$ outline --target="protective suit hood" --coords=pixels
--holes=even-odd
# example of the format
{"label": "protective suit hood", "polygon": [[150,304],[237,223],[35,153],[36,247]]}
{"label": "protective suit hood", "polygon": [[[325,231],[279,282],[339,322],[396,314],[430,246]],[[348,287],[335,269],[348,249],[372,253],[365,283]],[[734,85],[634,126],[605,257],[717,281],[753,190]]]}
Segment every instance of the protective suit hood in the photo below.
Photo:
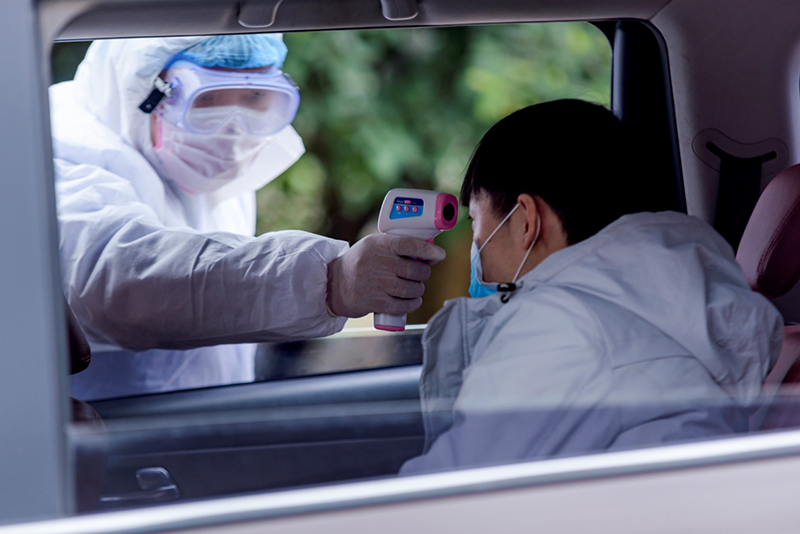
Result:
{"label": "protective suit hood", "polygon": [[[82,107],[94,115],[110,130],[150,160],[152,156],[151,116],[137,109],[153,89],[153,82],[174,55],[208,38],[205,36],[185,37],[107,40],[93,42],[77,71],[74,82],[83,99]],[[297,160],[305,150],[301,139],[290,125],[272,137],[273,138],[248,170],[217,191],[208,195],[217,202],[245,193],[256,191],[277,177]]]}

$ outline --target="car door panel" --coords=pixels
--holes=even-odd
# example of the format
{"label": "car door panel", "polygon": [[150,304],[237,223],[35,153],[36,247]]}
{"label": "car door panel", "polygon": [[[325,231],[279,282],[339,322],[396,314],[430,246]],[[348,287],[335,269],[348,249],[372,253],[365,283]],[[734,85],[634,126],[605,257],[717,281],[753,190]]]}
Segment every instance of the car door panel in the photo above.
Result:
{"label": "car door panel", "polygon": [[[165,468],[178,490],[168,500],[207,497],[396,474],[405,460],[422,453],[424,438],[418,394],[419,365],[243,385],[222,387],[95,402],[93,406],[105,420],[108,457],[101,509],[164,503],[164,495],[159,494],[150,499],[138,482],[137,475],[142,469]],[[96,436],[78,433],[78,447],[83,442],[88,446]]]}

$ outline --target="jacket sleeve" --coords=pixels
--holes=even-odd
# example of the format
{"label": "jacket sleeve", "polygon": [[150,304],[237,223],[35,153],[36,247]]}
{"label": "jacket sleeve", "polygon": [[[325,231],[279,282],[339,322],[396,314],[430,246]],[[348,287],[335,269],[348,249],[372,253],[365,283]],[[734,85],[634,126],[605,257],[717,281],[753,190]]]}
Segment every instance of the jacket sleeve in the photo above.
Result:
{"label": "jacket sleeve", "polygon": [[483,336],[475,348],[476,360],[465,372],[463,384],[454,408],[454,422],[451,428],[436,439],[427,453],[406,463],[401,470],[403,474],[501,463],[588,451],[605,447],[612,441],[618,426],[616,411],[604,402],[611,389],[611,376],[605,352],[605,344],[592,312],[565,293],[541,291],[537,297],[516,305],[513,300],[495,318],[496,328]]}
{"label": "jacket sleeve", "polygon": [[134,350],[157,348],[181,349],[226,343],[269,341],[324,336],[342,329],[345,319],[331,317],[325,309],[328,262],[347,251],[347,243],[297,231],[273,232],[256,238],[225,232],[202,233],[187,227],[166,227],[152,207],[143,202],[129,181],[97,165],[81,165],[56,159],[62,271],[67,299],[90,339]]}

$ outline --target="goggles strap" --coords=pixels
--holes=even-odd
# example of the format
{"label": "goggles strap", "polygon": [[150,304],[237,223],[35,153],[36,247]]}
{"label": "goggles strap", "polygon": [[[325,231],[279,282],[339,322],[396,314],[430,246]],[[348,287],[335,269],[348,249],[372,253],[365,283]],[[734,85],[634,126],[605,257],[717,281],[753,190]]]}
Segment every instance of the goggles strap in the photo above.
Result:
{"label": "goggles strap", "polygon": [[140,110],[148,114],[152,113],[154,110],[165,97],[171,96],[172,92],[172,88],[171,84],[165,81],[159,76],[154,80],[154,89],[142,103],[139,107]]}

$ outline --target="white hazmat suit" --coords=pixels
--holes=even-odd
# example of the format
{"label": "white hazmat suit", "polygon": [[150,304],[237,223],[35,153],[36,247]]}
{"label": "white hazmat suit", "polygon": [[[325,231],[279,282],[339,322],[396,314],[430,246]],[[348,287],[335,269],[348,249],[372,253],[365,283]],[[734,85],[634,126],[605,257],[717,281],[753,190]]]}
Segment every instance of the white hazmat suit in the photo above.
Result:
{"label": "white hazmat suit", "polygon": [[333,318],[326,310],[327,263],[347,251],[347,243],[297,231],[277,232],[255,237],[255,192],[294,163],[304,152],[303,142],[290,125],[275,135],[247,172],[214,193],[192,196],[159,176],[145,154],[152,151],[150,116],[137,109],[152,89],[153,81],[171,57],[203,39],[195,37],[94,42],[73,81],[52,86],[50,92],[63,281],[67,298],[93,348],[92,366],[72,378],[73,396],[87,400],[108,397],[248,381],[253,379],[255,345],[237,342],[269,341],[330,335],[343,327],[345,318]]}
{"label": "white hazmat suit", "polygon": [[682,214],[665,212],[626,215],[590,238],[552,254],[521,279],[522,285],[504,305],[499,295],[475,299],[453,299],[431,320],[423,337],[424,365],[420,386],[427,453],[404,464],[403,473],[409,473],[637,447],[747,431],[753,402],[759,396],[763,379],[780,352],[784,321],[772,303],[749,288],[727,242],[703,222]]}

